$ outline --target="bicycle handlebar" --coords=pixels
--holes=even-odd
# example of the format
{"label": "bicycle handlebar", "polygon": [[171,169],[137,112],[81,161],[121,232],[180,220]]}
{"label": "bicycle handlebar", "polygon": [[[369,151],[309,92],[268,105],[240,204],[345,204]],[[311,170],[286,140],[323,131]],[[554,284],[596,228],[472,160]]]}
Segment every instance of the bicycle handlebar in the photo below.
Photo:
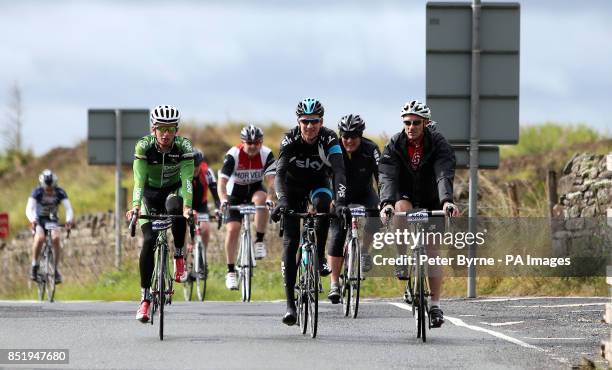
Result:
{"label": "bicycle handlebar", "polygon": [[[139,215],[133,214],[129,224],[130,234],[131,237],[135,237],[136,222],[138,218],[148,220],[158,220],[175,219],[184,218],[184,215],[169,215],[165,214],[157,215]],[[190,227],[190,235],[193,240],[195,233],[195,228],[194,215],[192,210],[190,216],[187,220]]]}
{"label": "bicycle handlebar", "polygon": [[413,210],[402,212],[394,212],[394,215],[399,216],[421,215],[434,216],[432,217],[446,216],[446,213],[442,210],[435,210],[417,209],[413,209]]}

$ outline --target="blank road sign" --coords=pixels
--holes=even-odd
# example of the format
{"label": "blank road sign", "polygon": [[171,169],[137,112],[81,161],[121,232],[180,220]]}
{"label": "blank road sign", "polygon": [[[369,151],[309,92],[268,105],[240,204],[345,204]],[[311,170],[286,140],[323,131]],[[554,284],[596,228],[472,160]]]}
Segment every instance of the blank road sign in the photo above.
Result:
{"label": "blank road sign", "polygon": [[[115,117],[116,111],[113,109],[90,109],[88,112],[88,164],[112,165],[116,163],[116,128]],[[133,164],[134,148],[138,140],[149,133],[149,111],[146,109],[120,109],[122,136],[122,164]]]}
{"label": "blank road sign", "polygon": [[[479,153],[478,158],[479,162],[478,167],[480,169],[495,169],[499,168],[499,146],[488,145],[490,146],[479,146]],[[456,168],[464,169],[469,168],[469,146],[465,145],[452,145],[455,152],[456,164]]]}
{"label": "blank road sign", "polygon": [[[432,108],[432,118],[439,123],[439,127],[450,143],[468,143],[470,138],[470,123],[472,16],[471,2],[428,2],[427,6],[426,39],[426,78],[427,104]],[[479,141],[484,144],[513,144],[518,142],[519,124],[519,70],[520,30],[520,8],[518,3],[481,3],[480,66],[480,108]]]}

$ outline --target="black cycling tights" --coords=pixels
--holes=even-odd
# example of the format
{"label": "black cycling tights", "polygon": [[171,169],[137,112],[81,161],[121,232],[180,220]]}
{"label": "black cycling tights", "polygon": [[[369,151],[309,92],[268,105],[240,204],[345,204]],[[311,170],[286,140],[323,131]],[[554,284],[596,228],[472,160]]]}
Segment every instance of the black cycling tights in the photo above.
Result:
{"label": "black cycling tights", "polygon": [[[153,232],[151,221],[141,226],[144,239],[139,261],[141,284],[141,288],[150,288],[151,280],[155,263],[154,262],[154,258],[155,244],[158,232]],[[186,225],[186,220],[183,218],[179,218],[174,220],[172,227],[172,231],[175,247],[175,255],[182,255],[182,250],[185,241]]]}
{"label": "black cycling tights", "polygon": [[[297,218],[286,217],[284,222],[283,259],[283,263],[285,270],[285,288],[287,300],[287,304],[294,305],[294,289],[296,278],[297,268],[296,255],[299,244],[300,236],[300,220]],[[318,220],[318,226],[316,231],[317,237],[317,249],[319,261],[322,261],[324,254],[324,249],[330,224],[328,218],[322,218]],[[331,200],[328,194],[324,193],[317,193],[312,200],[313,205],[317,212],[325,213],[329,212]],[[300,210],[299,204],[290,204],[290,209]]]}

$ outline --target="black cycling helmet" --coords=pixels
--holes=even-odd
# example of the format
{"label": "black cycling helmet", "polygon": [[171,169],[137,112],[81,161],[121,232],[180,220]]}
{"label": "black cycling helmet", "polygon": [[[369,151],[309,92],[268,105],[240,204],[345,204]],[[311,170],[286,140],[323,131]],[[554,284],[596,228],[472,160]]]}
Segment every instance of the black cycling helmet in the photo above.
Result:
{"label": "black cycling helmet", "polygon": [[338,129],[341,135],[344,133],[357,133],[360,137],[365,129],[365,121],[358,115],[349,114],[342,117],[338,124]]}
{"label": "black cycling helmet", "polygon": [[258,141],[262,141],[263,139],[263,132],[260,128],[255,126],[253,124],[243,127],[240,133],[241,140],[249,142]]}
{"label": "black cycling helmet", "polygon": [[204,156],[202,152],[198,150],[197,149],[194,153],[194,158],[193,156],[194,162],[194,167],[198,167],[202,162],[204,160]]}
{"label": "black cycling helmet", "polygon": [[303,115],[310,114],[318,115],[323,118],[324,114],[324,108],[320,101],[315,98],[307,98],[298,103],[296,110],[296,114],[298,117]]}

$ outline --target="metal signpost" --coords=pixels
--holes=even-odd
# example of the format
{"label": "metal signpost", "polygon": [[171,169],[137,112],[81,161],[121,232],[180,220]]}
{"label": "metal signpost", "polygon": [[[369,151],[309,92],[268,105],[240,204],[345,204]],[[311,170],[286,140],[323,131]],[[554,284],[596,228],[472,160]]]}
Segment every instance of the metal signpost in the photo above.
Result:
{"label": "metal signpost", "polygon": [[122,191],[121,186],[122,176],[121,165],[132,165],[135,144],[138,140],[149,133],[149,111],[145,109],[88,109],[88,163],[95,165],[115,165],[116,172],[115,191],[115,264],[118,269],[121,265],[121,228],[123,212],[122,207]]}
{"label": "metal signpost", "polygon": [[[469,149],[469,232],[477,233],[477,206],[478,168],[496,168],[500,162],[498,148],[494,146],[485,147],[480,144],[514,144],[518,142],[519,124],[518,120],[520,27],[520,7],[518,3],[482,3],[478,0],[471,2],[428,2],[426,13],[426,79],[427,103],[435,114],[435,118],[444,136],[453,144],[462,144]],[[474,265],[469,267],[467,297],[476,298],[476,273]],[[475,257],[476,252],[474,245],[470,245],[468,257]],[[465,153],[458,152],[457,157],[458,163],[465,159]],[[480,157],[479,151],[486,153]],[[496,161],[492,167],[491,159]]]}

